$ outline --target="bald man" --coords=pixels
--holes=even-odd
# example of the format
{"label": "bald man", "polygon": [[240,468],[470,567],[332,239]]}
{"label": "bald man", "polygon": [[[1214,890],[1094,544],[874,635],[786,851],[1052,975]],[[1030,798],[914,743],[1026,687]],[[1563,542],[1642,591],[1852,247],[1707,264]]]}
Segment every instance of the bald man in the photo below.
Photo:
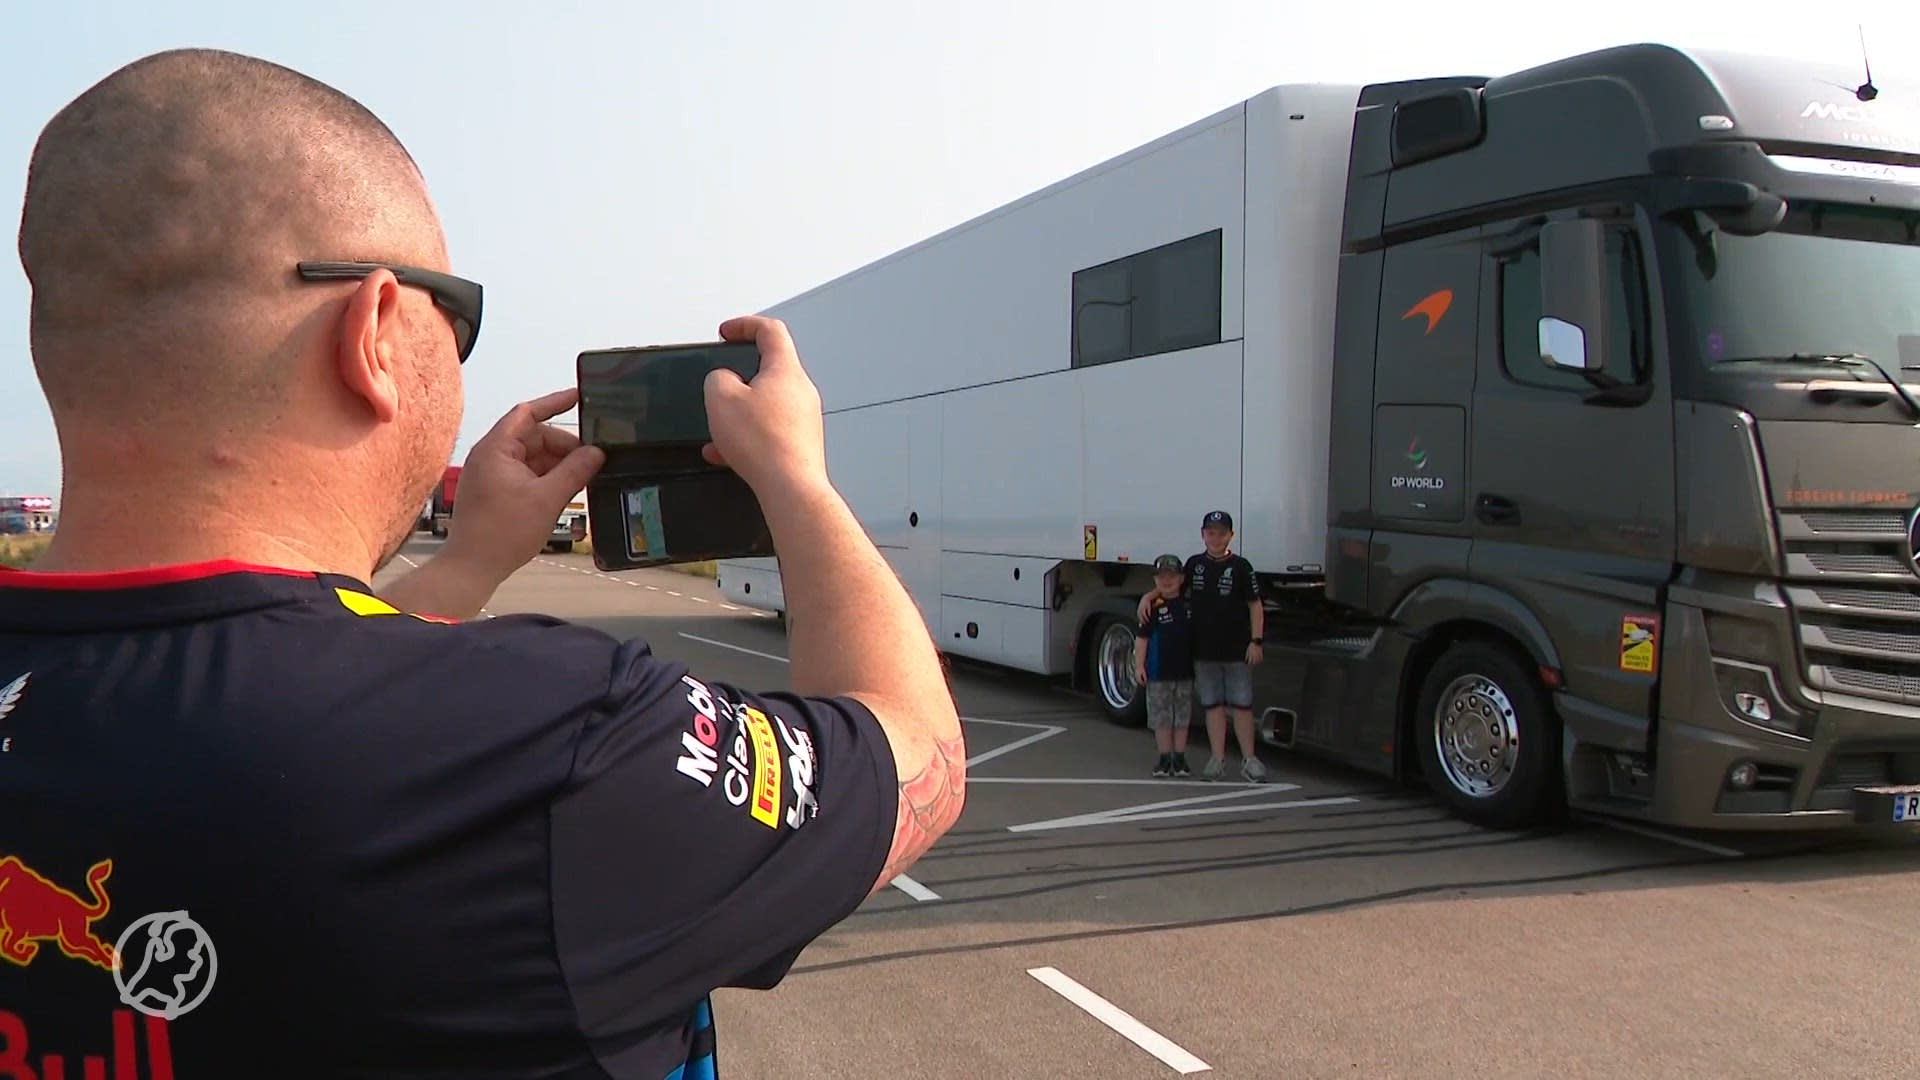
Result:
{"label": "bald man", "polygon": [[744,317],[721,325],[724,339],[757,344],[763,366],[751,385],[719,371],[706,384],[714,463],[732,466],[756,491],[778,547],[790,610],[790,691],[754,691],[709,678],[596,631],[533,615],[471,621],[499,583],[539,551],[559,510],[601,465],[600,453],[544,421],[574,404],[571,390],[515,407],[471,452],[452,533],[440,554],[377,596],[368,582],[399,550],[453,446],[462,408],[461,371],[480,327],[480,286],[451,275],[444,237],[422,176],[393,133],[349,97],[283,67],[226,52],[174,50],[124,66],[50,120],[30,161],[18,249],[32,287],[31,348],[65,459],[62,526],[35,570],[0,574],[0,974],[0,1076],[492,1076],[690,1078],[714,1076],[713,989],[774,986],[804,947],[917,859],[961,812],[966,754],[948,687],[918,612],[827,479],[819,399],[781,323]]}

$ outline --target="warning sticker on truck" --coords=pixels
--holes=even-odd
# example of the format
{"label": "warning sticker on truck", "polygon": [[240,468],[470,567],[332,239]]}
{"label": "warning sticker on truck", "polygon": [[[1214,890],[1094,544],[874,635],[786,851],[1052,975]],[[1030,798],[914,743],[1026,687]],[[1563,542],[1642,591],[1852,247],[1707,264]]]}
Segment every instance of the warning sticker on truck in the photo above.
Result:
{"label": "warning sticker on truck", "polygon": [[1629,615],[1622,618],[1620,645],[1620,667],[1623,671],[1651,674],[1656,670],[1658,646],[1659,622],[1658,617]]}
{"label": "warning sticker on truck", "polygon": [[1084,558],[1090,561],[1098,559],[1097,525],[1084,525],[1083,530]]}

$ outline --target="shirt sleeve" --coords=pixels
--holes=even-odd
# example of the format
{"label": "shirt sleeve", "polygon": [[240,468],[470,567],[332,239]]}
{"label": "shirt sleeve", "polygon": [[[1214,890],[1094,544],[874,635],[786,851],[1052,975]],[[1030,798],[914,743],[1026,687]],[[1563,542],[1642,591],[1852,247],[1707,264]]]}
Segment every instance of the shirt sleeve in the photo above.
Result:
{"label": "shirt sleeve", "polygon": [[1236,595],[1242,602],[1251,602],[1258,599],[1259,593],[1254,569],[1250,561],[1243,557],[1238,560],[1241,572],[1236,579]]}
{"label": "shirt sleeve", "polygon": [[868,896],[891,848],[898,795],[895,768],[886,735],[870,712],[856,701],[753,692],[697,676],[652,656],[634,641],[617,650],[610,694],[582,731],[568,791],[551,808],[551,883],[556,948],[585,1036],[613,1038],[682,1016],[714,988],[772,988],[808,943],[853,912]]}

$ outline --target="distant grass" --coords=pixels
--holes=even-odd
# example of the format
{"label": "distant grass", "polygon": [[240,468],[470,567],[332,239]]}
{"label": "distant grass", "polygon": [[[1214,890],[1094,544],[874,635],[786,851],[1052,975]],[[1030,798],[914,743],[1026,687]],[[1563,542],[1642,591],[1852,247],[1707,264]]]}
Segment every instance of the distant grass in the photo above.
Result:
{"label": "distant grass", "polygon": [[[662,568],[679,573],[712,579],[717,576],[717,561],[703,561],[691,563],[669,565]],[[591,557],[593,550],[591,539],[575,542],[574,551]]]}
{"label": "distant grass", "polygon": [[23,568],[31,563],[42,554],[51,541],[51,536],[0,536],[0,566],[15,568]]}

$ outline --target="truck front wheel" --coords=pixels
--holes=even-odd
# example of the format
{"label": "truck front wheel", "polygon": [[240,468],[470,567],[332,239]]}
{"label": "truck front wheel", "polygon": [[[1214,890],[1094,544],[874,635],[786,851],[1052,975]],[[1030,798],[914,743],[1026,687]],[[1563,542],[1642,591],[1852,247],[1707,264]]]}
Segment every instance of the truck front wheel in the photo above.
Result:
{"label": "truck front wheel", "polygon": [[1504,829],[1529,827],[1550,816],[1558,799],[1559,727],[1546,694],[1526,668],[1509,650],[1486,642],[1472,641],[1451,645],[1426,674],[1413,727],[1423,770],[1432,792],[1458,816],[1483,826]]}
{"label": "truck front wheel", "polygon": [[1134,621],[1107,614],[1096,621],[1089,636],[1092,651],[1089,660],[1094,687],[1104,712],[1110,721],[1123,727],[1140,727],[1146,723],[1145,687],[1136,678],[1134,668],[1135,644]]}

